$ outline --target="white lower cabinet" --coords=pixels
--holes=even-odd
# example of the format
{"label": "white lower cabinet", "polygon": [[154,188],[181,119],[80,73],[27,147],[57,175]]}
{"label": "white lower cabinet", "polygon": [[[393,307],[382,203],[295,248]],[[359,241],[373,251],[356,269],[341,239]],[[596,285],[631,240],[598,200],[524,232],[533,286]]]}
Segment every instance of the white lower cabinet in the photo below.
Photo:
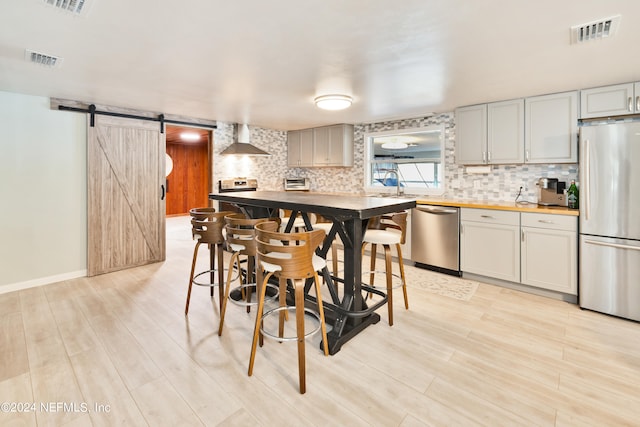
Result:
{"label": "white lower cabinet", "polygon": [[462,271],[519,283],[520,277],[520,216],[519,212],[513,212],[468,208],[461,209],[460,259]]}
{"label": "white lower cabinet", "polygon": [[561,292],[577,296],[577,218],[572,216],[528,213],[521,213],[522,226],[521,235],[521,283],[528,285]]}
{"label": "white lower cabinet", "polygon": [[565,215],[530,213],[469,208],[462,208],[461,213],[460,251],[461,271],[577,296],[577,217]]}

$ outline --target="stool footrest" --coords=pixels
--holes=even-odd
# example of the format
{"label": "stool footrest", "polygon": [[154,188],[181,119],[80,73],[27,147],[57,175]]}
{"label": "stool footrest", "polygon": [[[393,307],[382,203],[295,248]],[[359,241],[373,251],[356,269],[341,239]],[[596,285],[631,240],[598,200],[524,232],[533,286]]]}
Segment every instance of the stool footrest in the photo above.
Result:
{"label": "stool footrest", "polygon": [[[392,278],[392,282],[393,284],[392,288],[398,288],[403,286],[402,278],[399,274],[395,273],[391,273]],[[373,274],[378,274],[385,277],[385,283],[380,285],[382,286],[382,285],[386,287],[386,271],[383,271],[376,270],[372,271],[363,272],[361,276]],[[374,284],[370,284],[363,281],[362,280],[362,284],[364,284],[370,287],[374,288],[375,286]]]}
{"label": "stool footrest", "polygon": [[[297,336],[293,337],[281,337],[265,330],[264,327],[264,320],[268,317],[275,315],[279,315],[280,312],[286,310],[294,313],[295,315],[296,307],[294,306],[287,306],[283,307],[278,307],[270,310],[263,314],[261,320],[261,325],[260,332],[266,337],[276,340],[280,342],[297,341]],[[320,316],[316,311],[305,307],[304,309],[305,315],[309,315],[317,325],[314,329],[307,333],[305,333],[305,339],[317,333],[321,328]]]}
{"label": "stool footrest", "polygon": [[[194,284],[200,286],[201,286],[213,287],[221,285],[218,283],[206,283],[198,282],[196,279],[201,276],[207,274],[215,273],[219,270],[217,269],[214,269],[210,270],[206,270],[194,275],[192,282]],[[239,277],[239,273],[231,280],[237,280]]]}

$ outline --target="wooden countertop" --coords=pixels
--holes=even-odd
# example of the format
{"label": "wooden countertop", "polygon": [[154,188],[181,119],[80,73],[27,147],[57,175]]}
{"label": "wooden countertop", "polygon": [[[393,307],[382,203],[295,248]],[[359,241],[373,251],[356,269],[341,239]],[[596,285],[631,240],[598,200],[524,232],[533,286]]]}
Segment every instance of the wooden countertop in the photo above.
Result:
{"label": "wooden countertop", "polygon": [[486,209],[526,212],[564,215],[579,216],[579,210],[575,209],[571,209],[561,206],[542,206],[532,203],[498,202],[494,201],[476,201],[460,199],[423,198],[418,197],[417,202],[418,205],[432,205],[458,207]]}

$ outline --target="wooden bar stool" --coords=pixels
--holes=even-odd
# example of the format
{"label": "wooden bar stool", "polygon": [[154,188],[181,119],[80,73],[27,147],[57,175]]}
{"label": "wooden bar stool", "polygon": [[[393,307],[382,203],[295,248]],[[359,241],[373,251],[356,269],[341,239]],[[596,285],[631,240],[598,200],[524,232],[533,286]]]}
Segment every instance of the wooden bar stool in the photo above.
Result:
{"label": "wooden bar stool", "polygon": [[[280,218],[263,218],[251,219],[240,213],[225,216],[225,224],[227,248],[232,254],[228,268],[227,280],[225,286],[225,293],[222,304],[218,334],[221,336],[223,327],[227,304],[231,294],[231,285],[234,268],[239,272],[238,277],[241,283],[240,286],[234,289],[234,293],[238,294],[239,298],[231,300],[236,304],[247,306],[247,312],[250,312],[250,306],[257,305],[257,297],[255,302],[252,302],[252,294],[253,290],[256,286],[257,280],[254,281],[256,249],[255,234],[256,236],[255,225],[268,221],[275,221],[279,227],[280,222]],[[243,283],[240,256],[246,256],[246,271],[244,275],[245,279]],[[275,294],[272,298],[278,297],[277,287],[270,285],[266,285],[275,288]]]}
{"label": "wooden bar stool", "polygon": [[[306,392],[305,345],[305,338],[318,330],[305,334],[305,326],[304,317],[306,312],[317,317],[319,321],[325,355],[329,354],[321,292],[321,286],[317,271],[323,269],[326,265],[326,261],[314,253],[324,238],[324,232],[320,230],[313,230],[308,232],[290,233],[283,233],[274,231],[278,229],[276,222],[264,222],[256,225],[257,256],[260,267],[258,271],[264,270],[266,274],[262,279],[259,294],[255,325],[248,372],[248,376],[252,375],[258,341],[263,335],[274,337],[263,329],[263,323],[265,318],[273,314],[279,314],[279,334],[275,338],[281,341],[296,340],[298,349],[299,386],[301,395]],[[288,279],[292,282],[294,291],[296,326],[296,338],[287,338],[283,336],[285,310],[293,309],[283,305]],[[266,286],[270,278],[274,275],[279,279],[281,306],[263,314]],[[304,285],[307,278],[313,278],[314,282],[318,309],[317,313],[310,309],[305,309]]]}
{"label": "wooden bar stool", "polygon": [[[369,284],[373,286],[375,278],[375,273],[386,273],[387,302],[388,308],[389,325],[393,326],[393,281],[394,277],[400,279],[404,297],[405,309],[409,308],[407,295],[405,274],[402,254],[401,245],[405,243],[407,214],[406,212],[401,212],[388,215],[384,215],[371,219],[363,237],[362,252],[363,260],[366,243],[371,243],[370,271],[365,273],[370,275],[370,280]],[[377,245],[382,245],[385,252],[385,272],[375,270],[376,256],[376,251]],[[392,267],[392,258],[390,248],[393,244],[396,248],[399,267],[400,275],[393,274]]]}
{"label": "wooden bar stool", "polygon": [[[229,211],[215,212],[215,208],[194,208],[190,210],[192,229],[192,236],[197,242],[194,249],[192,263],[185,309],[185,315],[188,314],[192,285],[207,286],[211,288],[211,295],[213,298],[213,286],[219,286],[220,309],[222,310],[222,306],[224,279],[224,271],[223,262],[225,238],[223,232],[225,216],[234,213]],[[205,244],[209,247],[210,258],[209,269],[196,274],[195,271],[199,246]],[[206,282],[199,281],[199,277],[210,274],[210,280]],[[215,272],[218,272],[218,284],[215,283]]]}

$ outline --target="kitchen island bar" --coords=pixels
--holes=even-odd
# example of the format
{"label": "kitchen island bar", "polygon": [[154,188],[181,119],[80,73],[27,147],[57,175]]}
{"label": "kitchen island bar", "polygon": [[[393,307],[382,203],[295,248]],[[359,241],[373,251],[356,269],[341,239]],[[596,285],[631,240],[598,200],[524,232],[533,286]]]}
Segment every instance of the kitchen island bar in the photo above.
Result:
{"label": "kitchen island bar", "polygon": [[[278,216],[278,209],[286,209],[292,211],[286,230],[290,230],[297,213],[301,214],[308,228],[312,228],[308,213],[320,214],[334,223],[318,254],[325,257],[336,234],[340,236],[344,247],[344,277],[331,277],[326,266],[322,274],[328,282],[332,302],[322,302],[333,327],[328,336],[330,354],[335,354],[343,344],[369,325],[377,323],[381,318],[374,311],[386,302],[386,295],[378,289],[372,291],[383,297],[381,301],[372,307],[368,307],[363,296],[361,247],[364,233],[370,218],[389,213],[402,211],[416,207],[416,200],[400,198],[377,197],[343,194],[302,192],[249,191],[230,193],[210,193],[210,199],[234,204],[249,216],[264,215],[265,208],[270,216]],[[343,283],[343,294],[341,299],[332,283],[333,279]],[[312,296],[307,296],[310,302],[316,303]],[[370,290],[365,285],[365,291]]]}

